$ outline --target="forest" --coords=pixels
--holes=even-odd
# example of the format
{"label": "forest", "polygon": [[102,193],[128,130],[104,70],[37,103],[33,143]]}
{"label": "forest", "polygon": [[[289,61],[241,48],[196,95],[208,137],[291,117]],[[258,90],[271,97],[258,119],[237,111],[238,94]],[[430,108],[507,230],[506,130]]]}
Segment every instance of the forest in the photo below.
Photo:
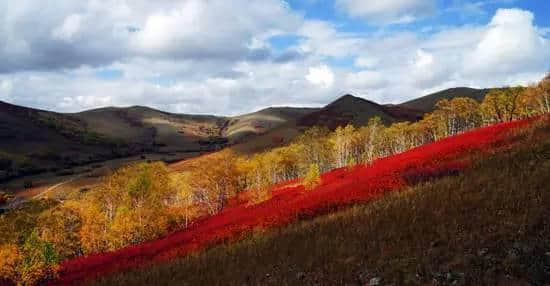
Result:
{"label": "forest", "polygon": [[0,215],[0,279],[24,285],[32,285],[56,277],[61,262],[74,257],[111,251],[157,238],[174,231],[188,228],[197,219],[218,213],[228,206],[244,201],[251,206],[271,199],[273,187],[286,181],[304,185],[308,191],[315,192],[315,187],[321,183],[321,174],[336,169],[370,164],[377,159],[401,153],[413,148],[484,126],[528,118],[550,113],[550,75],[532,86],[493,89],[482,102],[462,97],[439,101],[436,109],[417,122],[400,122],[385,126],[380,118],[372,118],[366,126],[342,126],[332,130],[321,127],[311,127],[290,144],[246,157],[229,149],[207,155],[194,160],[190,171],[176,172],[159,162],[134,164],[120,169],[107,176],[97,188],[81,192],[77,198],[64,201],[42,200],[29,201],[19,208]]}

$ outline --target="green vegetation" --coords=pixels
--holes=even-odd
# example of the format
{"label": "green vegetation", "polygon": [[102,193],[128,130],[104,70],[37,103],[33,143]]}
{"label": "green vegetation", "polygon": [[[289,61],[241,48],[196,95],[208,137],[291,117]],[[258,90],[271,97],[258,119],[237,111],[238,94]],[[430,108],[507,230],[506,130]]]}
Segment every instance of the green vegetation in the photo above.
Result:
{"label": "green vegetation", "polygon": [[38,124],[55,130],[65,137],[70,138],[75,138],[80,142],[84,144],[103,144],[107,142],[107,138],[95,132],[90,131],[86,128],[85,124],[75,119],[70,119],[65,117],[59,116],[56,114],[42,112],[38,112],[33,118]]}
{"label": "green vegetation", "polygon": [[549,268],[550,230],[549,214],[550,196],[547,185],[547,175],[550,171],[550,128],[546,126],[535,131],[519,134],[524,144],[515,150],[479,160],[474,168],[458,176],[445,178],[414,187],[399,193],[394,193],[367,205],[356,206],[338,213],[295,224],[289,227],[255,234],[240,242],[214,247],[205,252],[164,264],[110,276],[94,282],[90,285],[227,285],[309,285],[316,284],[345,285],[366,284],[378,277],[384,284],[405,285],[519,285],[528,284],[541,285],[550,278]]}

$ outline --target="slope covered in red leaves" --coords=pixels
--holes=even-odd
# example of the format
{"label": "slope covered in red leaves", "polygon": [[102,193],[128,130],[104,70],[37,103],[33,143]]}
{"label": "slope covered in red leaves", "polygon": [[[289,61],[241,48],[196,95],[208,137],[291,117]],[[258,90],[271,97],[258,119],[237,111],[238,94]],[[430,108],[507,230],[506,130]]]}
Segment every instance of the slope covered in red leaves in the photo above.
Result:
{"label": "slope covered in red leaves", "polygon": [[496,146],[505,146],[510,133],[513,129],[529,124],[529,121],[517,121],[493,126],[476,130],[416,148],[400,154],[377,160],[368,166],[360,165],[350,169],[338,169],[322,175],[322,184],[312,191],[307,191],[300,185],[281,185],[275,190],[271,199],[262,203],[251,206],[245,202],[227,208],[218,214],[196,222],[188,229],[176,232],[160,239],[129,247],[113,252],[82,257],[63,262],[61,266],[60,278],[51,284],[78,284],[83,280],[130,268],[140,267],[182,256],[221,241],[235,240],[253,229],[285,225],[301,217],[306,217],[325,213],[339,207],[361,202],[368,202],[388,191],[393,191],[431,178],[454,174],[469,166],[468,155],[477,152],[494,152]]}

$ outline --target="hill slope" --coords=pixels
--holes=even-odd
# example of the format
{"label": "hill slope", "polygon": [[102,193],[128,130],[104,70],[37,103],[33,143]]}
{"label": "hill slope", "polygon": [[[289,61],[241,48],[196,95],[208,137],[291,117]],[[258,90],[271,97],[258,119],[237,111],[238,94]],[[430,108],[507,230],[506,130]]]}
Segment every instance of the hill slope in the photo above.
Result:
{"label": "hill slope", "polygon": [[171,151],[195,149],[199,149],[198,140],[212,136],[220,136],[220,130],[226,120],[222,117],[197,115],[174,114],[153,109],[147,107],[135,106],[126,108],[115,108],[111,107],[92,110],[69,115],[85,122],[90,129],[107,137],[113,138],[127,142],[138,142],[144,146],[156,146],[162,151]]}
{"label": "hill slope", "polygon": [[84,121],[64,114],[22,107],[0,102],[0,180],[15,176],[26,175],[45,171],[52,168],[62,168],[87,161],[102,160],[128,151],[128,146],[118,145],[115,151],[116,142],[89,129]]}
{"label": "hill slope", "polygon": [[271,107],[253,113],[232,117],[227,124],[222,133],[222,135],[226,137],[232,142],[241,141],[251,135],[255,135],[262,134],[286,124],[287,125],[294,125],[296,120],[311,113],[320,110],[317,108],[304,108],[282,107]]}
{"label": "hill slope", "polygon": [[409,101],[399,104],[398,106],[410,109],[415,110],[421,111],[423,113],[432,112],[435,108],[438,101],[444,99],[451,99],[457,97],[466,97],[474,99],[480,102],[484,99],[486,95],[491,89],[478,89],[463,87],[454,88],[448,89],[431,94]]}
{"label": "hill slope", "polygon": [[391,123],[397,120],[387,113],[383,106],[362,98],[357,97],[350,95],[344,95],[321,109],[320,110],[307,115],[300,119],[299,125],[306,126],[325,126],[331,129],[333,129],[339,126],[344,126],[351,123],[357,126],[361,126],[366,125],[371,118],[376,117],[380,117],[384,123]]}
{"label": "hill slope", "polygon": [[120,108],[110,107],[102,108],[76,113],[59,113],[23,107],[0,102],[0,182],[13,178],[51,171],[55,171],[80,165],[146,153],[168,154],[213,151],[230,144],[252,140],[255,135],[264,134],[283,125],[294,126],[296,120],[317,109],[284,107],[266,109],[252,113],[234,117],[225,117],[202,115],[175,114],[140,106]]}
{"label": "hill slope", "polygon": [[529,125],[530,120],[496,125],[455,136],[396,155],[378,160],[367,166],[357,166],[353,170],[337,169],[322,176],[322,184],[313,191],[305,191],[304,187],[294,182],[282,186],[275,190],[272,198],[262,203],[251,206],[245,201],[214,216],[198,221],[187,230],[176,232],[162,239],[130,247],[114,252],[69,260],[62,264],[61,279],[55,283],[70,283],[120,270],[147,265],[185,255],[221,241],[231,241],[239,238],[253,229],[285,225],[301,217],[315,216],[337,208],[352,204],[371,201],[389,191],[401,189],[430,179],[453,174],[471,167],[467,159],[473,152],[493,152],[510,145],[511,130]]}
{"label": "hill slope", "polygon": [[329,215],[266,232],[259,232],[238,243],[217,246],[197,255],[141,269],[105,277],[90,285],[148,285],[150,280],[165,285],[373,285],[377,282],[381,285],[545,285],[550,279],[550,252],[550,231],[549,214],[550,194],[547,190],[546,175],[550,170],[550,130],[547,124],[545,129],[540,129],[521,139],[521,143],[508,152],[482,157],[472,169],[410,188],[403,192],[390,194],[369,204],[361,205]]}

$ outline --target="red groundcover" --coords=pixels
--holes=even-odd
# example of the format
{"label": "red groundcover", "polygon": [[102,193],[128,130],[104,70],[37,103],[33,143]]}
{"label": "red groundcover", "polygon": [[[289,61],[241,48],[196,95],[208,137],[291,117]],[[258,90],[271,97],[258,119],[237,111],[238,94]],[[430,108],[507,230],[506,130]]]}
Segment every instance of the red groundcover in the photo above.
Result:
{"label": "red groundcover", "polygon": [[79,284],[86,279],[91,279],[114,272],[148,265],[187,255],[192,252],[223,241],[235,240],[254,229],[285,225],[302,217],[310,217],[328,212],[337,208],[352,204],[368,202],[388,191],[394,191],[430,178],[455,174],[469,165],[465,156],[473,152],[491,152],[497,144],[502,144],[514,128],[526,125],[530,121],[516,121],[479,129],[416,148],[400,154],[380,159],[367,166],[359,165],[351,169],[337,169],[322,175],[322,183],[315,190],[307,191],[300,185],[283,184],[275,190],[271,199],[262,203],[251,206],[245,202],[232,206],[213,216],[196,221],[190,228],[170,234],[163,238],[137,245],[131,246],[112,252],[81,257],[65,261],[61,265],[60,276],[57,281],[52,281],[51,285],[66,284]]}

